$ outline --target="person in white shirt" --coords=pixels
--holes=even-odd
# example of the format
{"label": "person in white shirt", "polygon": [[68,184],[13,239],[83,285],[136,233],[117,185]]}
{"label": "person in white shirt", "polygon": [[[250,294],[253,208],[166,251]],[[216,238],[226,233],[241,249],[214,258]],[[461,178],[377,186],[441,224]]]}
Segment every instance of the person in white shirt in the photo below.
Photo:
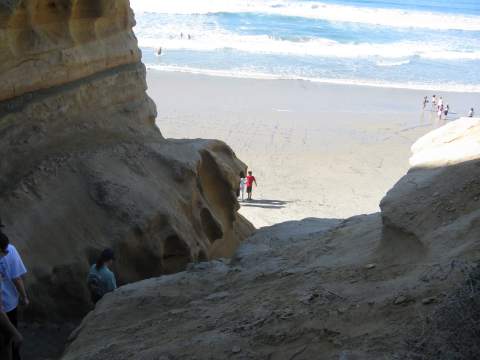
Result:
{"label": "person in white shirt", "polygon": [[437,112],[439,120],[442,120],[442,117],[444,109],[443,105],[444,104],[438,106],[438,112]]}
{"label": "person in white shirt", "polygon": [[474,108],[471,108],[468,114],[468,117],[474,117]]}
{"label": "person in white shirt", "polygon": [[246,184],[246,180],[244,172],[241,172],[240,174],[239,191],[239,195],[241,195],[241,200],[244,201],[244,196]]}
{"label": "person in white shirt", "polygon": [[440,97],[437,104],[438,105],[437,109],[440,110],[440,108],[443,108],[443,97]]}

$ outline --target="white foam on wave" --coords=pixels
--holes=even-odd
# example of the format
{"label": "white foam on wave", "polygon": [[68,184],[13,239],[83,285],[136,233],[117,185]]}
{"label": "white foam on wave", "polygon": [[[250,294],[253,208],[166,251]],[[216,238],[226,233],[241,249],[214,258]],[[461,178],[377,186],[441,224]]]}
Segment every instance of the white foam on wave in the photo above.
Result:
{"label": "white foam on wave", "polygon": [[340,79],[318,78],[313,78],[297,76],[289,76],[272,74],[253,71],[237,70],[222,70],[204,69],[189,67],[169,65],[149,65],[146,69],[168,72],[176,72],[219,77],[270,80],[294,80],[307,81],[319,83],[344,85],[367,86],[371,87],[392,88],[431,91],[455,92],[468,93],[480,93],[480,85],[454,84],[441,83],[437,84],[415,83],[406,82],[402,83],[388,82],[358,79]]}
{"label": "white foam on wave", "polygon": [[316,1],[266,0],[161,0],[154,1],[150,0],[131,0],[131,4],[136,13],[151,12],[166,14],[194,14],[225,13],[259,13],[286,16],[292,16],[324,20],[334,22],[347,22],[401,28],[422,28],[444,30],[480,31],[480,16],[438,13],[422,11],[363,7],[344,5],[328,4]]}
{"label": "white foam on wave", "polygon": [[391,60],[380,60],[376,62],[377,67],[378,66],[385,67],[391,67],[404,65],[409,64],[411,60],[409,59],[406,59],[402,60],[397,60],[399,61]]}
{"label": "white foam on wave", "polygon": [[406,41],[382,44],[374,43],[342,43],[329,39],[319,38],[302,41],[293,41],[277,39],[264,35],[240,35],[220,30],[194,33],[192,40],[175,38],[170,34],[161,33],[155,36],[155,30],[148,34],[139,33],[139,46],[146,48],[161,48],[166,51],[171,50],[210,51],[230,49],[248,53],[259,54],[310,56],[330,58],[363,58],[374,57],[384,59],[398,59],[394,62],[379,62],[378,66],[395,66],[407,64],[414,57],[432,60],[480,60],[480,50],[472,51],[463,51],[455,49],[455,44],[449,43],[435,43],[427,44],[423,42]]}

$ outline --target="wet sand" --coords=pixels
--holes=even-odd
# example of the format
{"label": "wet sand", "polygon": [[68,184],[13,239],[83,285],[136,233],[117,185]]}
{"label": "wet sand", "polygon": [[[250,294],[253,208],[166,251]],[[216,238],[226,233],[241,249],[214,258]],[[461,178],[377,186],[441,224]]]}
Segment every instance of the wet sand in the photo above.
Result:
{"label": "wet sand", "polygon": [[[223,140],[231,146],[239,158],[249,165],[258,181],[258,188],[254,189],[254,202],[242,202],[241,212],[257,227],[309,217],[326,218],[343,218],[364,213],[376,212],[381,198],[409,168],[410,147],[417,138],[443,123],[430,111],[422,111],[422,97],[431,94],[425,91],[314,83],[300,80],[265,80],[225,78],[191,74],[162,72],[149,69],[147,75],[149,93],[157,105],[158,113],[157,124],[166,138],[207,138]],[[469,93],[439,93],[451,107],[450,119],[464,115],[480,96]]]}

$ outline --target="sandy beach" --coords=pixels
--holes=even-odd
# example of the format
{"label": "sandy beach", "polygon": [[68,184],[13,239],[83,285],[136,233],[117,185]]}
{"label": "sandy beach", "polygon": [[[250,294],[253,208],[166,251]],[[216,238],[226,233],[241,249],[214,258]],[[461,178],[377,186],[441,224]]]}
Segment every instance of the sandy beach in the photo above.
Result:
{"label": "sandy beach", "polygon": [[[258,181],[258,187],[254,189],[254,202],[242,202],[241,212],[257,227],[309,217],[324,218],[343,218],[359,214],[376,212],[381,198],[409,168],[410,147],[416,139],[441,124],[431,111],[422,112],[421,105],[423,96],[432,94],[426,91],[315,83],[297,80],[265,80],[228,78],[160,71],[149,69],[147,76],[149,94],[157,104],[158,112],[157,124],[166,138],[207,138],[223,140],[230,145],[241,160],[248,164]],[[461,116],[478,100],[478,94],[466,93],[439,93],[451,107],[451,119]]]}

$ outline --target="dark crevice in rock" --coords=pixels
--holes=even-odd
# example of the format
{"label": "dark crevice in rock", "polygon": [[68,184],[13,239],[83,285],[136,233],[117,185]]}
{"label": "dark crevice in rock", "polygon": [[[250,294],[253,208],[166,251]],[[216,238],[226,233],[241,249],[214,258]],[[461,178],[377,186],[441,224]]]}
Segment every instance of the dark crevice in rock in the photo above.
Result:
{"label": "dark crevice in rock", "polygon": [[204,231],[211,243],[212,243],[219,239],[223,238],[223,232],[221,226],[215,218],[214,218],[209,210],[205,208],[203,208],[200,213],[201,217],[202,225]]}

